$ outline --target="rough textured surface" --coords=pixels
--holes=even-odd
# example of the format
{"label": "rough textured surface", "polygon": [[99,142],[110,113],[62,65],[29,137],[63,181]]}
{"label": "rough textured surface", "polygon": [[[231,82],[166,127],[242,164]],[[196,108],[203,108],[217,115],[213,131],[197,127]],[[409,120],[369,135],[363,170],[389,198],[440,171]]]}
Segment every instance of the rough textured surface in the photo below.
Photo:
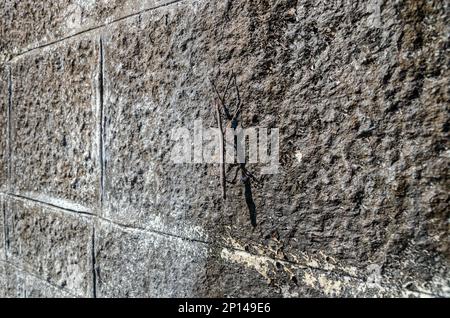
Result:
{"label": "rough textured surface", "polygon": [[98,297],[193,297],[194,288],[197,282],[202,280],[204,276],[207,248],[204,244],[181,239],[176,237],[151,233],[145,233],[139,230],[123,228],[106,222],[100,222],[97,227],[96,238],[96,258],[98,286]]}
{"label": "rough textured surface", "polygon": [[[12,68],[12,95],[5,87],[5,79],[1,80],[0,101],[12,100],[11,122],[7,123],[7,103],[1,108],[0,167],[7,166],[8,128],[11,124],[11,180],[4,179],[12,183],[12,193],[0,188],[13,204],[7,209],[6,252],[37,276],[78,296],[131,296],[273,296],[277,297],[394,296],[450,296],[448,103],[449,61],[448,49],[449,39],[447,4],[436,0],[373,1],[251,0],[183,0],[151,10],[141,11],[159,4],[154,1],[66,2],[49,5],[13,0],[0,3],[5,7],[0,46],[0,69]],[[247,164],[247,168],[260,179],[246,188],[241,182],[227,185],[227,200],[222,199],[218,165],[205,163],[179,164],[172,163],[172,129],[185,125],[193,134],[194,120],[202,120],[205,127],[216,126],[212,104],[214,94],[209,80],[214,80],[222,93],[230,74],[235,72],[243,107],[238,125],[280,129],[280,173],[261,176],[262,164]],[[83,255],[84,264],[76,270],[81,276],[72,276],[70,265],[54,271],[55,263],[71,261],[70,254]],[[91,229],[75,212],[89,213],[96,232],[92,241]],[[47,214],[47,203],[67,211]],[[227,165],[227,179],[233,179],[235,166]],[[41,237],[55,245],[49,254]],[[233,106],[236,95],[230,95],[226,102]]]}
{"label": "rough textured surface", "polygon": [[4,298],[7,297],[7,292],[8,286],[7,288],[8,280],[6,274],[5,266],[3,262],[1,260],[0,262],[0,298]]}
{"label": "rough textured surface", "polygon": [[49,208],[45,208],[26,201],[10,199],[8,203],[7,216],[7,222],[9,239],[8,260],[19,266],[27,271],[39,276],[54,285],[66,289],[76,295],[90,297],[92,292],[92,232],[91,221],[87,218]]}
{"label": "rough textured surface", "polygon": [[[251,2],[234,2],[229,7],[220,2],[185,3],[153,12],[119,24],[106,41],[107,106],[106,116],[107,189],[112,192],[107,201],[125,217],[151,209],[153,200],[166,191],[175,191],[162,202],[195,203],[205,197],[197,191],[189,192],[192,184],[181,177],[187,172],[200,191],[213,186],[205,195],[214,194],[207,204],[188,206],[186,217],[203,226],[207,223],[212,237],[239,239],[244,248],[293,261],[301,257],[298,251],[307,251],[308,257],[319,258],[321,253],[338,259],[342,267],[354,266],[358,276],[370,275],[370,266],[402,271],[404,283],[447,276],[448,213],[445,171],[448,161],[446,151],[446,75],[443,9],[439,4],[415,2],[386,6],[383,17],[378,16],[365,4],[351,6],[340,15],[334,6],[310,2],[280,1],[274,7],[268,1]],[[252,228],[241,184],[229,189],[230,200],[221,206],[218,193],[219,181],[211,166],[197,166],[195,175],[183,166],[170,166],[168,157],[170,153],[169,127],[192,123],[195,118],[211,123],[211,88],[206,78],[219,78],[224,88],[229,71],[237,72],[244,104],[242,124],[281,128],[281,174],[261,178],[261,183],[252,191],[257,210],[257,227]],[[160,209],[156,211],[167,216],[177,211]],[[115,198],[128,199],[123,207]]]}
{"label": "rough textured surface", "polygon": [[39,47],[88,30],[107,24],[115,20],[170,2],[166,0],[115,0],[111,1],[71,0],[56,1],[46,0],[37,2],[30,0],[9,0],[1,2],[2,22],[0,26],[0,32],[2,36],[0,40],[0,62],[8,59],[12,56],[34,48]]}
{"label": "rough textured surface", "polygon": [[24,272],[10,265],[5,264],[5,275],[7,278],[7,284],[5,287],[3,297],[12,298],[73,298],[74,296],[62,288],[50,284],[34,275]]}
{"label": "rough textured surface", "polygon": [[6,203],[4,199],[4,196],[0,194],[0,261],[5,260],[6,254],[5,246],[5,242],[6,236],[5,237],[6,230],[4,217],[6,213]]}
{"label": "rough textured surface", "polygon": [[70,201],[66,204],[75,210],[84,209],[76,205],[91,207],[98,205],[99,181],[98,144],[99,140],[97,119],[96,88],[98,49],[95,40],[87,38],[79,40],[69,41],[17,59],[12,65],[13,86],[12,121],[12,191],[18,194],[32,197],[43,201],[60,200]]}
{"label": "rough textured surface", "polygon": [[[104,36],[105,65],[105,216],[119,222],[177,234],[182,233],[192,238],[204,238],[205,234],[198,229],[208,222],[218,218],[217,203],[220,196],[220,189],[217,185],[216,166],[204,164],[174,164],[171,159],[171,151],[175,143],[171,138],[172,129],[186,125],[193,127],[194,119],[205,117],[205,126],[209,121],[206,117],[210,110],[210,90],[205,81],[205,65],[198,65],[201,70],[198,74],[192,72],[192,64],[189,51],[179,49],[186,41],[177,37],[181,29],[175,28],[174,9],[170,8],[151,13],[122,22]],[[186,8],[182,6],[176,12],[182,13]],[[193,22],[189,19],[185,23]]]}
{"label": "rough textured surface", "polygon": [[7,142],[8,138],[8,106],[9,94],[8,71],[5,66],[0,65],[0,190],[2,191],[7,189],[8,161],[8,146]]}

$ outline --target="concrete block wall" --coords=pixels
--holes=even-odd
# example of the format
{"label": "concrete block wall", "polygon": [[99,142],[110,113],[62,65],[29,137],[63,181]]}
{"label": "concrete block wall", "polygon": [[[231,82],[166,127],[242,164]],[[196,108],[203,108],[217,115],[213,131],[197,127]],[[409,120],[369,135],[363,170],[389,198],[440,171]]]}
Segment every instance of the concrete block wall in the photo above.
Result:
{"label": "concrete block wall", "polygon": [[[445,2],[414,0],[395,1],[203,0],[47,1],[10,0],[1,2],[0,49],[0,291],[2,297],[212,297],[223,296],[322,297],[441,297],[450,295],[449,255],[448,102],[448,9]],[[210,163],[174,164],[170,158],[172,148],[171,129],[180,126],[193,127],[194,120],[215,124],[211,101],[215,96],[208,79],[214,79],[220,91],[224,91],[230,74],[235,72],[243,104],[241,125],[280,129],[280,173],[273,175],[260,175],[261,164],[248,164],[260,180],[250,188],[256,211],[250,213],[243,183],[229,184],[226,201],[222,199],[218,166]]]}

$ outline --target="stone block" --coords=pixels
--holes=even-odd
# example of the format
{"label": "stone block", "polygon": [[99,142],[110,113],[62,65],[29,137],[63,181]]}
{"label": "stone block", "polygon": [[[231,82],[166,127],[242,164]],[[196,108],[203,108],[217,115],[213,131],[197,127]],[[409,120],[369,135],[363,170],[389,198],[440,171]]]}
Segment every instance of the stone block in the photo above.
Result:
{"label": "stone block", "polygon": [[18,199],[8,199],[7,218],[9,248],[7,253],[8,261],[24,270],[37,276],[57,287],[66,289],[73,294],[78,296],[91,297],[93,288],[92,284],[93,280],[92,275],[93,270],[92,263],[92,222],[90,218],[53,208]]}
{"label": "stone block", "polygon": [[[175,163],[172,156],[176,141],[172,140],[173,129],[186,127],[191,138],[190,145],[194,142],[194,120],[202,120],[205,127],[214,119],[211,90],[206,80],[207,61],[200,61],[204,55],[195,58],[200,64],[194,70],[191,58],[193,43],[189,42],[182,33],[182,28],[195,20],[191,4],[175,4],[120,23],[109,29],[104,36],[105,80],[105,217],[123,224],[142,227],[192,238],[205,239],[204,226],[219,218],[218,210],[221,194],[217,165],[210,165],[203,163]],[[184,43],[189,46],[189,50],[180,50]],[[182,25],[176,25],[183,20]]]}
{"label": "stone block", "polygon": [[97,223],[95,240],[97,273],[97,297],[195,297],[195,289],[202,280],[205,274],[205,265],[207,254],[207,248],[206,244],[181,239],[176,237],[154,233],[146,233],[142,231],[130,228],[125,228],[106,222]]}
{"label": "stone block", "polygon": [[98,42],[90,38],[81,38],[64,42],[37,52],[32,52],[17,59],[12,66],[13,79],[12,132],[12,191],[17,194],[74,210],[88,210],[98,206],[100,187],[99,148],[99,115],[97,101],[98,69]]}
{"label": "stone block", "polygon": [[[7,283],[3,291],[4,297],[11,298],[74,298],[76,296],[68,292],[62,288],[51,284],[31,274],[22,271],[10,265],[5,265],[7,278]],[[0,291],[1,296],[2,291]]]}
{"label": "stone block", "polygon": [[418,289],[405,286],[393,281],[386,284],[380,283],[380,269],[374,271],[367,277],[359,277],[352,275],[339,273],[339,270],[331,270],[325,267],[320,268],[313,266],[312,262],[308,264],[302,264],[268,257],[264,255],[251,253],[243,250],[224,247],[218,247],[209,255],[207,267],[207,277],[200,287],[200,294],[207,297],[282,297],[287,298],[308,297],[338,297],[342,298],[357,297],[427,297],[431,295],[438,296],[445,295],[445,291],[436,289],[430,293],[430,286],[425,285]]}
{"label": "stone block", "polygon": [[[155,228],[166,232],[192,237],[185,229],[196,226],[202,232],[201,239],[226,241],[229,235],[250,249],[257,245],[292,262],[308,250],[308,256],[334,260],[344,272],[354,272],[364,278],[372,264],[386,266],[386,255],[394,271],[405,273],[403,283],[416,279],[423,282],[442,275],[442,267],[448,267],[448,245],[443,237],[448,234],[447,219],[443,208],[448,197],[443,178],[433,179],[432,175],[442,175],[447,161],[445,151],[446,128],[445,85],[445,51],[443,11],[439,1],[419,6],[434,18],[424,21],[414,5],[389,5],[383,8],[383,23],[374,7],[361,2],[348,5],[341,15],[336,15],[336,2],[319,4],[286,0],[269,7],[266,1],[237,1],[227,4],[221,1],[179,2],[120,22],[105,33],[105,75],[106,217],[122,223]],[[192,132],[195,120],[202,120],[205,126],[215,123],[212,101],[215,95],[208,78],[216,81],[219,92],[224,92],[230,72],[236,72],[242,103],[240,122],[244,127],[280,128],[280,167],[278,175],[261,175],[261,163],[246,166],[260,181],[252,183],[250,199],[243,183],[228,186],[227,201],[222,203],[218,170],[215,165],[177,166],[169,162],[172,148],[171,129],[184,125]],[[431,272],[415,270],[430,263],[399,265],[397,259],[431,259],[437,260]],[[177,219],[177,204],[187,203],[183,218]],[[430,27],[421,29],[423,44],[413,33],[424,23]],[[231,94],[226,102],[232,109],[237,99]],[[162,221],[162,226],[155,226],[147,219]],[[187,179],[178,178],[188,172]]]}

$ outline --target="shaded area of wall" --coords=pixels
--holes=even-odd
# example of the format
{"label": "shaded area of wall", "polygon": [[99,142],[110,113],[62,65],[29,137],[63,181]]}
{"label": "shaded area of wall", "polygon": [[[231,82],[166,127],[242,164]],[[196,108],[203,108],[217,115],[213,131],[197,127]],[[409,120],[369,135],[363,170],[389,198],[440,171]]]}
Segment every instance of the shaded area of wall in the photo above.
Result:
{"label": "shaded area of wall", "polygon": [[[363,2],[339,0],[320,3],[313,1],[136,1],[113,2],[104,7],[95,1],[70,1],[51,4],[12,0],[1,3],[5,6],[0,47],[0,184],[2,213],[0,217],[0,295],[10,297],[114,297],[211,296],[449,296],[448,203],[448,33],[445,3],[438,1]],[[219,170],[215,164],[176,164],[171,161],[171,129],[201,121],[214,124],[212,78],[222,93],[231,73],[235,72],[243,106],[240,125],[280,129],[280,173],[262,176],[260,163],[247,166],[260,180],[250,185],[255,211],[249,214],[249,188],[240,182],[228,185],[226,201],[222,199]],[[233,166],[227,166],[227,177],[233,177]],[[237,101],[232,94],[228,103]]]}

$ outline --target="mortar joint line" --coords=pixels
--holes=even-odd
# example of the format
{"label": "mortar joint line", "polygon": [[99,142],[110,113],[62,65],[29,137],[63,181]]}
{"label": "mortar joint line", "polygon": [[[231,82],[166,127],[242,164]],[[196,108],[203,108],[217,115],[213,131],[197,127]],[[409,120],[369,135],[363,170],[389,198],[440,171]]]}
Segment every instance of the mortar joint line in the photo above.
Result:
{"label": "mortar joint line", "polygon": [[[105,177],[104,148],[104,54],[103,39],[100,34],[99,41],[99,58],[98,87],[99,109],[99,154],[100,182],[99,186],[100,190],[99,197],[99,214],[103,216],[104,198],[104,181]],[[94,219],[92,223],[92,234],[91,251],[92,273],[92,286],[93,290],[92,293],[93,298],[97,298],[97,272],[96,249],[95,241],[96,219],[99,216],[94,216]]]}
{"label": "mortar joint line", "polygon": [[12,68],[9,64],[8,71],[9,69],[8,76],[8,94],[7,117],[7,145],[7,152],[8,152],[7,156],[8,160],[7,167],[7,187],[10,192],[12,188]]}
{"label": "mortar joint line", "polygon": [[63,207],[47,202],[25,196],[18,194],[10,192],[0,192],[1,193],[7,196],[25,201],[30,201],[47,207],[61,211],[68,213],[74,214],[76,215],[87,216],[91,217],[96,215],[95,214],[91,212],[87,211],[82,211],[66,208],[68,207]]}
{"label": "mortar joint line", "polygon": [[98,94],[99,102],[99,155],[100,179],[100,209],[103,213],[104,193],[105,165],[104,158],[105,160],[104,136],[105,132],[104,112],[104,54],[103,39],[100,35],[99,42],[99,67],[98,82],[99,90]]}
{"label": "mortar joint line", "polygon": [[[198,239],[194,239],[174,234],[156,230],[154,229],[138,227],[122,224],[107,218],[91,213],[81,213],[83,214],[87,214],[92,217],[94,223],[96,219],[106,222],[123,229],[127,229],[141,232],[144,234],[159,234],[157,235],[172,237],[187,241],[203,244],[209,247],[217,246],[219,248],[227,248],[236,251],[248,253],[250,255],[258,257],[265,257],[274,261],[284,262],[300,268],[303,268],[331,274],[335,274],[355,279],[363,283],[367,282],[364,277],[353,275],[340,271],[315,267],[309,265],[296,262],[258,254],[252,253],[245,250],[224,244],[216,243]],[[2,193],[10,196],[34,202],[74,214],[80,214],[80,212],[60,207],[33,199],[10,193]],[[428,292],[421,291],[417,293],[439,297],[439,294],[435,294]],[[95,240],[95,229],[93,232],[92,239]],[[96,244],[93,240],[91,244]],[[95,266],[93,270],[97,270]]]}

